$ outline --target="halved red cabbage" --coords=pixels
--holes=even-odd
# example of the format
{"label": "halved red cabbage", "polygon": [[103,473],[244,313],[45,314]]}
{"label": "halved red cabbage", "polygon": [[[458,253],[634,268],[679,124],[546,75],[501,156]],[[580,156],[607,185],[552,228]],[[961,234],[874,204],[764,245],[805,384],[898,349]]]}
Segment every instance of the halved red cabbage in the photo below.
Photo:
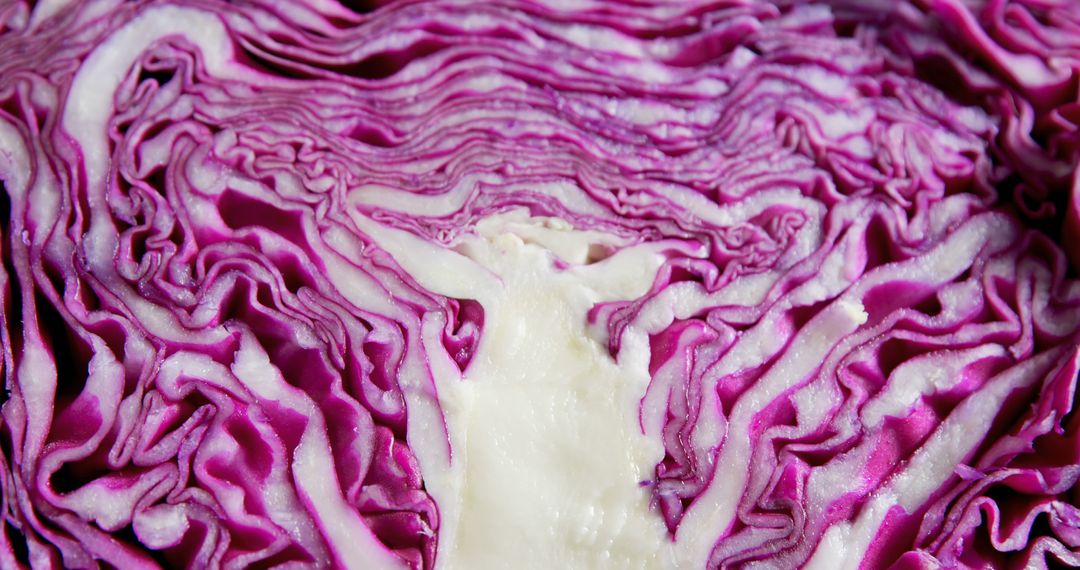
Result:
{"label": "halved red cabbage", "polygon": [[400,2],[346,5],[327,0],[226,3],[213,0],[38,2],[0,2],[0,223],[3,371],[0,567],[435,567],[439,562],[441,500],[430,481],[454,464],[454,441],[439,391],[447,361],[464,374],[482,343],[486,308],[475,299],[428,291],[357,219],[404,230],[440,248],[453,249],[486,217],[517,210],[619,238],[559,267],[601,262],[621,247],[670,241],[652,287],[639,298],[595,303],[589,327],[615,361],[640,363],[649,373],[635,425],[664,450],[641,489],[668,531],[672,566],[899,568],[1080,566],[1080,418],[1074,413],[1080,337],[1079,5],[1069,0],[792,0]]}

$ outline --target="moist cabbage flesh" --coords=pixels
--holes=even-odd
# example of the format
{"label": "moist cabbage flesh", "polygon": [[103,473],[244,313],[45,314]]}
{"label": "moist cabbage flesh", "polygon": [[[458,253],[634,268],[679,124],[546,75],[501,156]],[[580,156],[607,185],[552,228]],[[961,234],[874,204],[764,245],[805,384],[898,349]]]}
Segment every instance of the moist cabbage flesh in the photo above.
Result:
{"label": "moist cabbage flesh", "polygon": [[1080,417],[1073,411],[1080,360],[1080,5],[1070,0],[746,0],[248,1],[0,1],[0,421],[0,568],[898,568],[1080,568]]}

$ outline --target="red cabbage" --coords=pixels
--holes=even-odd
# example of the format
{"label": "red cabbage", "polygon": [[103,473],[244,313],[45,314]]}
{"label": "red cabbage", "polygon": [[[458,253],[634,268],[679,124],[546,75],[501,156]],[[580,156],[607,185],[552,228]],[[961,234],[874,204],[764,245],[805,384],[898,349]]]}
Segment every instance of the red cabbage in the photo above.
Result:
{"label": "red cabbage", "polygon": [[[753,0],[274,2],[12,0],[0,3],[0,340],[5,389],[0,430],[0,568],[486,567],[648,567],[1037,568],[1080,565],[1080,416],[1073,411],[1080,360],[1080,5],[1072,0]],[[553,474],[588,483],[584,488],[547,480],[556,496],[597,516],[579,521],[534,509],[548,499],[526,467],[484,461],[482,442],[513,447],[503,457],[550,463]],[[625,435],[637,481],[605,480],[607,429]],[[567,344],[591,365],[553,388],[527,384],[570,365],[544,351]],[[483,397],[533,404],[485,429]],[[588,499],[617,492],[640,499],[642,510],[606,511]],[[527,529],[579,530],[565,554]],[[517,360],[526,383],[485,392]],[[632,533],[654,528],[653,542],[632,545]]]}

